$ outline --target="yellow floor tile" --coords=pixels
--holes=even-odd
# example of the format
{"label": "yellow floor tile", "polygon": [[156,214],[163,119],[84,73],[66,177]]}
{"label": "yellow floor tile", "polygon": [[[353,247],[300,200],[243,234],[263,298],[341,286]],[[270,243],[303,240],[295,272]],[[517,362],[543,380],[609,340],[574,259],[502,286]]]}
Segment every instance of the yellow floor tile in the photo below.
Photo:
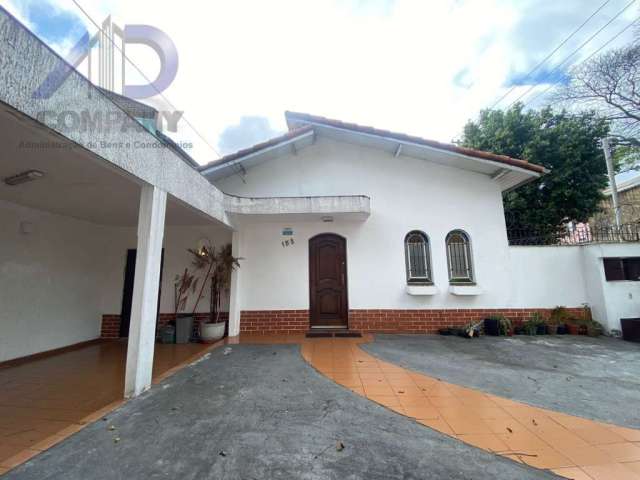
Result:
{"label": "yellow floor tile", "polygon": [[571,460],[574,464],[583,468],[587,466],[600,465],[613,463],[612,457],[596,447],[590,446],[585,447],[571,448],[562,448],[561,453]]}
{"label": "yellow floor tile", "polygon": [[389,385],[379,384],[363,384],[364,390],[367,396],[370,395],[388,395],[395,396],[393,389]]}
{"label": "yellow floor tile", "polygon": [[624,466],[634,472],[640,475],[640,462],[627,462],[629,463],[624,463]]}
{"label": "yellow floor tile", "polygon": [[640,476],[620,464],[614,463],[609,464],[595,465],[581,467],[593,480],[640,480]]}
{"label": "yellow floor tile", "polygon": [[564,468],[552,469],[553,472],[559,475],[568,479],[575,480],[594,480],[589,476],[584,471],[577,467],[571,467],[569,468]]}
{"label": "yellow floor tile", "polygon": [[551,447],[537,436],[527,431],[525,432],[518,432],[502,434],[497,434],[500,439],[506,443],[511,450],[516,451],[528,452],[538,450],[544,450]]}
{"label": "yellow floor tile", "polygon": [[633,442],[640,442],[640,430],[636,430],[623,427],[615,426],[611,425],[607,425],[607,428],[611,429],[615,433],[623,437],[625,440]]}
{"label": "yellow floor tile", "polygon": [[625,438],[620,435],[613,430],[602,426],[594,426],[594,427],[582,429],[574,430],[574,433],[591,445],[601,445],[619,443],[625,442]]}
{"label": "yellow floor tile", "polygon": [[419,419],[418,422],[432,429],[445,434],[455,437],[454,433],[450,426],[441,418],[435,419]]}
{"label": "yellow floor tile", "polygon": [[406,415],[413,418],[418,419],[435,419],[440,418],[437,409],[434,407],[429,406],[409,405],[403,405]]}
{"label": "yellow floor tile", "polygon": [[472,417],[456,417],[454,418],[449,418],[445,419],[455,434],[459,435],[466,434],[485,434],[492,433],[490,428],[483,420]]}
{"label": "yellow floor tile", "polygon": [[640,461],[640,446],[634,444],[629,442],[625,442],[619,443],[601,445],[597,447],[602,450],[617,462],[633,462]]}
{"label": "yellow floor tile", "polygon": [[375,402],[388,407],[394,406],[398,407],[402,405],[401,404],[398,398],[394,395],[367,395],[367,398]]}
{"label": "yellow floor tile", "polygon": [[531,466],[542,469],[548,469],[568,467],[574,467],[575,465],[572,461],[562,454],[551,448],[545,448],[547,449],[532,450],[527,452],[529,455],[520,456],[521,460],[525,463]]}
{"label": "yellow floor tile", "polygon": [[489,434],[476,434],[458,435],[457,438],[464,442],[485,450],[496,452],[501,452],[508,451],[509,447],[495,434],[491,433]]}

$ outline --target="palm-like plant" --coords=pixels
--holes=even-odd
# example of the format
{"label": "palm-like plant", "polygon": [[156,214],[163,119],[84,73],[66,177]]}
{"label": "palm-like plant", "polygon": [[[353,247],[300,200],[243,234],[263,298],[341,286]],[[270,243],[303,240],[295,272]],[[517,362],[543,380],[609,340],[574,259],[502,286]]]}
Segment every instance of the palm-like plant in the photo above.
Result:
{"label": "palm-like plant", "polygon": [[182,311],[186,308],[187,301],[190,293],[195,293],[199,280],[192,274],[191,274],[186,267],[184,271],[181,275],[176,275],[174,281],[174,296],[175,316],[177,317],[179,312]]}
{"label": "palm-like plant", "polygon": [[217,249],[213,246],[204,247],[199,250],[189,249],[189,251],[193,256],[193,265],[195,269],[204,272],[204,280],[194,306],[194,314],[200,300],[202,300],[204,288],[208,280],[210,287],[210,323],[219,323],[220,310],[223,291],[228,289],[230,285],[232,271],[236,268],[240,268],[240,258],[233,256],[231,244],[226,244]]}

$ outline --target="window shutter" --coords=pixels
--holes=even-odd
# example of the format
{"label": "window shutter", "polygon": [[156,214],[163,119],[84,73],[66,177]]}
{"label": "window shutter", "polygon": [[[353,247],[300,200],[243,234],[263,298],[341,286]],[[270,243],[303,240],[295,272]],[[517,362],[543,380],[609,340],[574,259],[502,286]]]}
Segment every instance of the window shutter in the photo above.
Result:
{"label": "window shutter", "polygon": [[623,259],[623,263],[624,275],[626,280],[636,281],[640,281],[640,257],[632,257]]}
{"label": "window shutter", "polygon": [[625,279],[625,274],[623,266],[622,258],[603,258],[603,262],[605,274],[606,281],[616,281]]}

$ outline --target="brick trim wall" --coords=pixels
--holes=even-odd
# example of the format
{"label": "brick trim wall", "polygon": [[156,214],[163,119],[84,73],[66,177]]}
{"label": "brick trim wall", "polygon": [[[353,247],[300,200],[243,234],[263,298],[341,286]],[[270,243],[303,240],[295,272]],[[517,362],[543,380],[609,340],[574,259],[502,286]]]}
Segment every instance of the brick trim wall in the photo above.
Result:
{"label": "brick trim wall", "polygon": [[309,328],[309,310],[270,310],[268,311],[241,311],[240,330],[241,333],[274,334],[293,334],[306,332]]}
{"label": "brick trim wall", "polygon": [[[502,314],[517,324],[526,320],[535,312],[539,312],[543,317],[548,317],[552,309],[548,308],[520,308],[518,309],[433,309],[411,310],[381,309],[362,309],[349,311],[349,328],[358,331],[376,333],[413,333],[430,334],[437,333],[438,329],[453,326],[463,326],[472,321],[477,321],[493,314]],[[309,328],[309,310],[270,310],[268,311],[241,311],[240,333],[263,334],[297,334],[306,332]],[[584,315],[583,307],[567,308],[572,315],[579,317]]]}
{"label": "brick trim wall", "polygon": [[[120,338],[120,331],[121,315],[105,314],[102,316],[101,331],[101,338],[106,339],[113,339]],[[156,326],[156,333],[167,324],[175,319],[175,314],[171,313],[160,313]],[[198,313],[195,315],[194,328],[194,333],[197,333],[197,328],[200,322],[209,318],[209,313]],[[228,312],[220,312],[220,321],[228,321]]]}

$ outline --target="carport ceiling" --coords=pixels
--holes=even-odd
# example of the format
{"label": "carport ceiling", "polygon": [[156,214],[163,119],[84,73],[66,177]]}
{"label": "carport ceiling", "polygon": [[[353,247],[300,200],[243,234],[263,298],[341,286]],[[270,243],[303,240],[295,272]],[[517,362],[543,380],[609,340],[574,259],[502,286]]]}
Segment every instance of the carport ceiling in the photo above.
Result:
{"label": "carport ceiling", "polygon": [[[140,186],[131,176],[110,165],[107,161],[80,147],[4,104],[0,105],[0,179],[33,169],[44,172],[45,178],[15,186],[9,186],[0,181],[0,199],[30,207],[105,225],[122,226],[137,226]],[[170,198],[167,207],[167,225],[207,225],[213,222],[202,214]],[[29,148],[29,145],[48,144],[50,148]]]}

